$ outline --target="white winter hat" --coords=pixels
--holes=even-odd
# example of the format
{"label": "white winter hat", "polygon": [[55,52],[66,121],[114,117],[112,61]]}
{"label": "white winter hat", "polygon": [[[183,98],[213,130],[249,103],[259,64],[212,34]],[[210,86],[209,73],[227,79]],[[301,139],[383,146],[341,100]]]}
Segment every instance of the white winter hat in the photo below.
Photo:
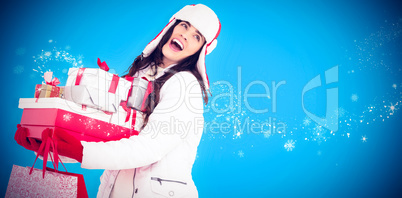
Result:
{"label": "white winter hat", "polygon": [[193,26],[204,36],[206,40],[206,44],[202,48],[197,64],[197,67],[207,89],[209,89],[209,82],[208,77],[206,72],[205,61],[205,56],[213,51],[217,44],[217,38],[220,32],[221,26],[220,22],[216,14],[208,7],[202,4],[198,4],[196,5],[188,5],[184,7],[171,17],[170,21],[160,33],[147,45],[143,51],[143,56],[146,57],[150,55],[155,49],[165,34],[173,24],[175,24],[176,20],[183,20],[189,22]]}

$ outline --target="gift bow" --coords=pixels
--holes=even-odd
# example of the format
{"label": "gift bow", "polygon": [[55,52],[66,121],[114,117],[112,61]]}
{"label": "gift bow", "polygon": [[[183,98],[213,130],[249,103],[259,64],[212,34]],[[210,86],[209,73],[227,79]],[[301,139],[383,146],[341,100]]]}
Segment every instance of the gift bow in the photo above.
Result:
{"label": "gift bow", "polygon": [[109,68],[105,61],[101,62],[101,61],[98,57],[97,63],[99,67],[100,68],[105,71],[109,71]]}
{"label": "gift bow", "polygon": [[52,79],[53,72],[45,72],[44,75],[44,77],[46,84],[50,85],[55,86],[61,83],[60,82],[56,77]]}

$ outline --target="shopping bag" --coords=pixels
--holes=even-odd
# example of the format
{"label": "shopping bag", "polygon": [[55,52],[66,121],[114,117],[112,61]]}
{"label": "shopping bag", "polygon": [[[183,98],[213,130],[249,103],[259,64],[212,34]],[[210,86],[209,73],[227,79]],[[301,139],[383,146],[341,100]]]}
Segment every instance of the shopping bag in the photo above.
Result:
{"label": "shopping bag", "polygon": [[44,178],[42,176],[42,170],[36,169],[34,168],[31,174],[31,167],[24,167],[13,165],[12,171],[10,177],[5,197],[8,198],[20,198],[39,197],[54,198],[75,197],[79,198],[84,197],[88,197],[87,191],[85,185],[83,175],[71,173],[56,171],[50,168],[46,168],[47,172]]}
{"label": "shopping bag", "polygon": [[[80,197],[88,197],[83,177],[82,175],[71,173],[58,171],[58,165],[60,161],[65,170],[64,164],[62,163],[57,151],[57,140],[55,139],[53,130],[43,130],[42,142],[38,150],[34,163],[32,167],[23,167],[14,165],[11,173],[6,193],[6,197],[15,198],[24,197]],[[35,169],[34,166],[40,154],[43,156],[43,170]],[[47,168],[46,164],[48,156],[49,156],[55,169]],[[53,151],[52,155],[48,155],[50,151]]]}

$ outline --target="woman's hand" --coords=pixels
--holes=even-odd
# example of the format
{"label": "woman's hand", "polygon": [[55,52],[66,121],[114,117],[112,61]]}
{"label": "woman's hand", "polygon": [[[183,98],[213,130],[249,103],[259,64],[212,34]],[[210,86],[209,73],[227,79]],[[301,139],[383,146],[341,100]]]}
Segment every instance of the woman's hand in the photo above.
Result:
{"label": "woman's hand", "polygon": [[25,149],[37,152],[40,146],[41,142],[41,141],[34,138],[28,137],[27,136],[29,131],[28,128],[22,127],[19,123],[17,126],[17,130],[15,134],[14,138],[18,144],[24,147]]}
{"label": "woman's hand", "polygon": [[76,160],[81,163],[82,162],[83,152],[83,147],[80,141],[75,138],[63,130],[58,128],[56,128],[54,132],[54,135],[57,141],[57,150],[60,155],[68,157]]}

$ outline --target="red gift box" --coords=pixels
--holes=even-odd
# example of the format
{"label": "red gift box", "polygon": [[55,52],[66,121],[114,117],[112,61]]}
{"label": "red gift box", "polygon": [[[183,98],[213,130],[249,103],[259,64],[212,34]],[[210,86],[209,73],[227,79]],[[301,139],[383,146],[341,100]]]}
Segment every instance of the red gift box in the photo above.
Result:
{"label": "red gift box", "polygon": [[85,116],[64,110],[55,108],[31,109],[25,107],[21,120],[21,125],[29,129],[29,137],[41,138],[42,133],[44,129],[49,128],[53,129],[58,128],[62,129],[68,132],[79,140],[84,141],[95,141],[93,142],[118,140],[124,138],[128,138],[133,135],[138,135],[138,131],[124,127]]}
{"label": "red gift box", "polygon": [[41,84],[37,84],[35,88],[35,98],[43,98],[56,97],[60,97],[60,91],[61,93],[60,87],[52,86],[53,85]]}
{"label": "red gift box", "polygon": [[60,91],[61,91],[60,87],[55,87],[59,84],[60,84],[59,80],[56,78],[52,78],[53,72],[45,72],[43,77],[44,77],[46,84],[40,84],[36,85],[35,90],[35,98],[41,98],[56,97],[60,97]]}

